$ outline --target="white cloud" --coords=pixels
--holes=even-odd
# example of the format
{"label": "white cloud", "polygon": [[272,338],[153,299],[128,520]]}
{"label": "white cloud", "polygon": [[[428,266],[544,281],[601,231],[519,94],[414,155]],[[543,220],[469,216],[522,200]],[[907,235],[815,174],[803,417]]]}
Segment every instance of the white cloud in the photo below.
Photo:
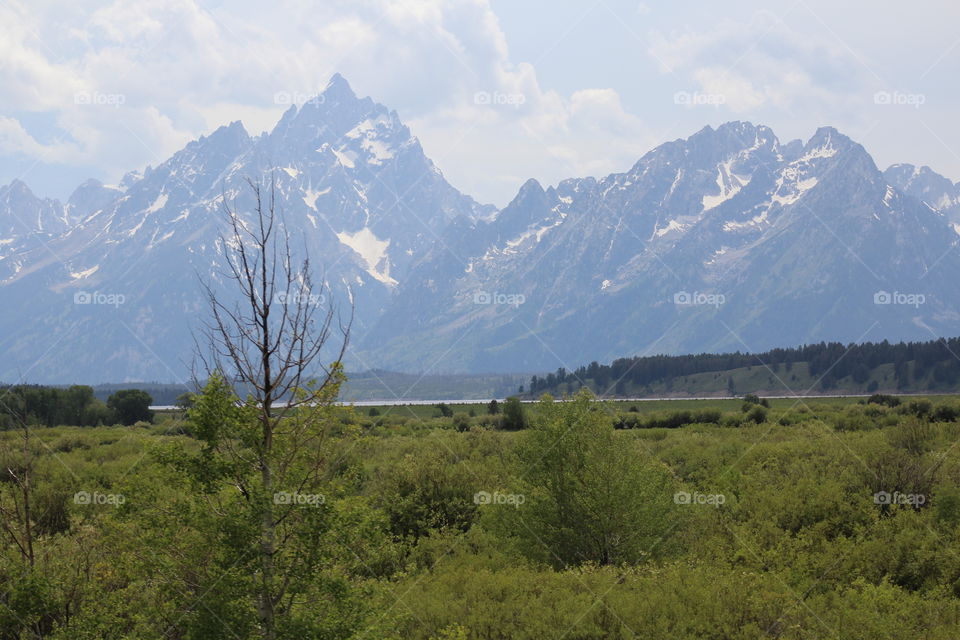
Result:
{"label": "white cloud", "polygon": [[59,162],[71,156],[73,152],[69,145],[57,144],[41,144],[22,127],[18,120],[0,115],[0,147],[8,153],[22,154],[44,162]]}
{"label": "white cloud", "polygon": [[837,107],[852,106],[862,94],[862,67],[849,51],[825,31],[814,36],[796,31],[786,22],[769,11],[756,11],[750,20],[725,19],[707,29],[666,34],[653,32],[649,52],[660,64],[662,71],[689,78],[701,93],[724,96],[724,104],[737,114],[755,112],[762,107],[772,107],[787,111],[836,111]]}
{"label": "white cloud", "polygon": [[[585,171],[602,173],[629,165],[650,141],[638,119],[626,113],[614,89],[585,89],[566,96],[541,88],[533,65],[512,62],[505,35],[487,0],[406,0],[337,0],[320,4],[280,0],[267,10],[252,0],[209,11],[193,0],[106,0],[64,8],[60,3],[40,0],[3,9],[0,15],[15,36],[0,41],[0,97],[7,110],[0,153],[23,152],[40,160],[86,166],[112,180],[127,170],[161,161],[189,140],[238,118],[254,133],[271,127],[285,107],[272,101],[278,90],[303,96],[319,92],[333,72],[342,71],[357,91],[398,110],[456,186],[483,200],[504,203],[528,176],[554,181]],[[59,131],[36,133],[17,122],[17,112],[52,113]],[[51,148],[36,141],[61,133],[66,143]],[[491,95],[491,104],[476,104],[477,93]],[[101,97],[78,105],[76,94]]]}

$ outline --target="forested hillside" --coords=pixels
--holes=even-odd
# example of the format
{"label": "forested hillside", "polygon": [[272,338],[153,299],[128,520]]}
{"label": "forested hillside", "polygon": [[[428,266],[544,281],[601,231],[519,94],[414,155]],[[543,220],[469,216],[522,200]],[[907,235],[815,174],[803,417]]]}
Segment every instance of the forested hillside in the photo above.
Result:
{"label": "forested hillside", "polygon": [[760,393],[768,395],[799,395],[822,393],[925,392],[955,392],[960,378],[960,338],[924,342],[892,343],[887,342],[854,344],[822,343],[755,353],[702,354],[678,356],[661,355],[618,359],[607,366],[594,362],[570,372],[563,368],[544,376],[533,376],[526,391],[534,397],[542,393],[569,393],[585,387],[602,396],[736,395],[746,393]]}

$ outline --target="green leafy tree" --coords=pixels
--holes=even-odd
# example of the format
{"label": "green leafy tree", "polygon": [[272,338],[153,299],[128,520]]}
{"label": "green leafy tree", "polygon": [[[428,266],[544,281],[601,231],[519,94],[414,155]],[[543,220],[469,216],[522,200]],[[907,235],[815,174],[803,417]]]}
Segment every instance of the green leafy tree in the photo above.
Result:
{"label": "green leafy tree", "polygon": [[118,390],[107,399],[107,407],[113,411],[117,421],[125,425],[132,425],[139,421],[153,422],[154,413],[150,409],[153,399],[147,392],[137,389]]}
{"label": "green leafy tree", "polygon": [[548,396],[541,401],[518,453],[526,480],[524,505],[503,510],[531,555],[559,567],[589,563],[606,564],[633,563],[660,552],[677,519],[676,506],[673,502],[673,481],[667,469],[657,461],[646,458],[614,431],[608,416],[594,400],[589,391],[583,389],[569,402],[555,402]]}
{"label": "green leafy tree", "polygon": [[196,394],[191,392],[185,392],[176,397],[175,406],[184,411],[188,410],[194,406],[196,399]]}
{"label": "green leafy tree", "polygon": [[524,429],[527,425],[527,418],[523,404],[518,397],[509,397],[504,404],[503,413],[503,429],[516,430]]}
{"label": "green leafy tree", "polygon": [[62,406],[60,418],[57,422],[67,425],[87,425],[87,414],[88,408],[98,402],[94,396],[93,387],[82,385],[75,385],[70,387],[62,392]]}

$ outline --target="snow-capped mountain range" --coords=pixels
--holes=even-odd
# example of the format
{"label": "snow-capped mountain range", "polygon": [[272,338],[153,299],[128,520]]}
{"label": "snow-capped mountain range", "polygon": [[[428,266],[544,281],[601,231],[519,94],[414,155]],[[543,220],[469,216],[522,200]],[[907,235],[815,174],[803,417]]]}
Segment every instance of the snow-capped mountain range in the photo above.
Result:
{"label": "snow-capped mountain range", "polygon": [[831,128],[821,128],[807,141],[780,142],[769,128],[731,122],[655,148],[626,172],[599,178],[573,178],[547,188],[530,179],[505,209],[480,204],[451,186],[394,112],[368,98],[358,98],[339,74],[317,98],[288,109],[272,131],[252,138],[237,121],[193,142],[159,166],[128,174],[116,187],[87,181],[64,203],[35,197],[20,180],[0,189],[0,380],[48,382],[186,379],[194,343],[192,336],[206,315],[198,279],[217,281],[223,201],[249,211],[248,179],[274,181],[285,224],[295,246],[307,251],[334,299],[356,310],[347,369],[385,368],[412,371],[541,371],[638,354],[725,350],[758,350],[822,340],[926,339],[959,333],[960,186],[924,167],[897,164],[881,173],[863,147]]}

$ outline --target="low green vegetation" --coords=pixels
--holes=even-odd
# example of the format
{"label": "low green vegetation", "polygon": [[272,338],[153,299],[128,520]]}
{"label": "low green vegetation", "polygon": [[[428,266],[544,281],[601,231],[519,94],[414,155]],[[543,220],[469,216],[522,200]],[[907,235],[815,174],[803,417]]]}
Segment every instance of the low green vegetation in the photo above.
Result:
{"label": "low green vegetation", "polygon": [[[563,401],[408,407],[309,406],[284,415],[270,457],[272,492],[264,494],[257,454],[262,451],[255,408],[241,403],[215,378],[184,412],[163,412],[129,426],[83,419],[85,403],[58,414],[19,412],[12,407],[0,439],[0,639],[259,639],[258,592],[283,589],[276,606],[276,637],[410,640],[591,638],[885,639],[960,638],[960,398],[948,396],[797,400],[748,397],[736,400],[602,403],[583,393]],[[267,511],[276,519],[277,543],[268,585],[258,559],[260,520]]]}

